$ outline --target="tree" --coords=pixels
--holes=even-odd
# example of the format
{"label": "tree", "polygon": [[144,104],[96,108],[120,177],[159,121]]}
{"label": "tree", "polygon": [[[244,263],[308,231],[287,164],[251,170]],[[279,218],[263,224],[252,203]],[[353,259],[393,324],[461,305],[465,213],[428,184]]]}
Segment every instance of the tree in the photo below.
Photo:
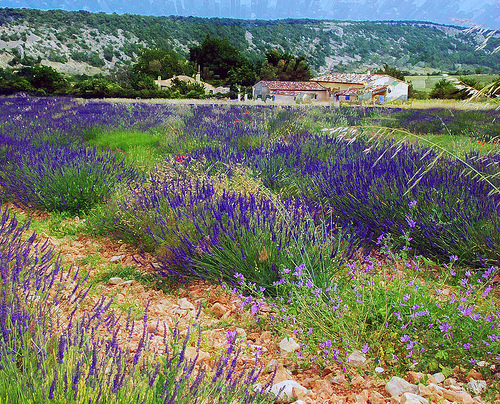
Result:
{"label": "tree", "polygon": [[67,89],[69,85],[64,76],[55,69],[49,66],[39,65],[40,66],[26,67],[20,69],[17,74],[18,78],[16,81],[24,82],[22,80],[26,80],[36,89],[41,90],[47,93],[61,92]]}
{"label": "tree", "polygon": [[453,83],[445,78],[444,78],[435,83],[435,84],[429,95],[430,98],[449,99],[461,98],[458,96],[460,92]]}
{"label": "tree", "polygon": [[259,70],[259,75],[261,80],[277,79],[278,80],[305,81],[309,80],[312,76],[309,66],[304,57],[296,57],[287,52],[283,53],[275,49],[273,49],[266,52],[266,59]]}
{"label": "tree", "polygon": [[[201,45],[190,49],[190,61],[200,67],[205,80],[209,79],[212,75],[224,81],[228,79],[231,71],[233,71],[233,78],[235,77],[234,72],[242,71],[247,71],[252,68],[251,63],[242,56],[239,50],[231,45],[227,39],[222,39],[212,38],[208,33]],[[247,74],[244,79],[248,79]]]}
{"label": "tree", "polygon": [[183,59],[176,52],[158,48],[153,49],[145,49],[141,50],[140,54],[132,69],[134,75],[144,75],[156,79],[159,75],[163,78],[170,78],[176,75],[184,74],[189,75],[194,75],[194,68]]}
{"label": "tree", "polygon": [[386,63],[385,62],[382,69],[378,69],[373,72],[376,74],[385,74],[395,78],[402,81],[405,81],[405,78],[404,73],[395,67],[391,67]]}

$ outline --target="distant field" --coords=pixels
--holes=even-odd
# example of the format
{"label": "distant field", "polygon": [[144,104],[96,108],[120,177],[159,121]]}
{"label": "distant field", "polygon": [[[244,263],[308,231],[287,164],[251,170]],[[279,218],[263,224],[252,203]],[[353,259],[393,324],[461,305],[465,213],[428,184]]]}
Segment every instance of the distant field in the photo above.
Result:
{"label": "distant field", "polygon": [[[422,91],[430,92],[436,83],[443,78],[442,74],[437,76],[405,76],[405,80],[413,83],[415,90]],[[494,79],[498,77],[497,75],[479,74],[475,74],[473,75],[469,75],[467,76],[478,80],[481,84],[486,84],[490,82]],[[453,77],[460,77],[458,76],[450,76]]]}

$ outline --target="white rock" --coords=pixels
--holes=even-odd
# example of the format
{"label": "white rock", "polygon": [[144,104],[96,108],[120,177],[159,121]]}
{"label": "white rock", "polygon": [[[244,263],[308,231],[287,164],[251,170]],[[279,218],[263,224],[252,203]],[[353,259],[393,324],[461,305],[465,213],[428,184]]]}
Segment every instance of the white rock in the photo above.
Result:
{"label": "white rock", "polygon": [[414,394],[418,394],[418,389],[416,385],[412,384],[401,378],[393,376],[390,381],[386,384],[385,389],[392,397],[396,397],[400,396],[403,392],[409,392]]}
{"label": "white rock", "polygon": [[382,373],[384,372],[384,368],[380,367],[375,367],[375,369],[374,369],[376,373]]}
{"label": "white rock", "polygon": [[123,283],[125,281],[122,278],[118,277],[113,277],[109,279],[108,284],[111,285],[118,285]]}
{"label": "white rock", "polygon": [[489,363],[485,361],[480,361],[476,364],[480,367],[485,367],[489,365]]}
{"label": "white rock", "polygon": [[296,401],[295,401],[291,404],[306,404],[306,402],[302,400],[298,400]]}
{"label": "white rock", "polygon": [[400,403],[403,404],[427,404],[429,401],[423,397],[420,396],[412,393],[405,392],[400,399]]}
{"label": "white rock", "polygon": [[356,367],[362,366],[366,361],[367,360],[365,356],[362,352],[358,350],[355,350],[349,355],[348,360],[349,364]]}
{"label": "white rock", "polygon": [[299,383],[293,380],[286,380],[275,384],[271,387],[270,392],[276,396],[276,400],[286,400],[293,399],[293,390],[294,388],[302,390],[307,393],[307,389],[299,384]]}
{"label": "white rock", "polygon": [[433,374],[433,376],[438,384],[443,382],[446,378],[444,374],[440,372],[438,373]]}
{"label": "white rock", "polygon": [[117,256],[113,256],[110,260],[110,262],[114,262],[122,260],[124,257],[125,259],[125,255],[119,255]]}
{"label": "white rock", "polygon": [[465,387],[471,392],[475,395],[479,395],[480,394],[487,389],[487,385],[486,381],[482,380],[472,380],[468,383],[467,383]]}
{"label": "white rock", "polygon": [[194,305],[185,298],[183,298],[179,300],[179,307],[184,310],[194,310],[196,309]]}
{"label": "white rock", "polygon": [[293,338],[289,337],[285,337],[279,344],[280,349],[288,353],[293,352],[300,348],[300,345],[295,342]]}

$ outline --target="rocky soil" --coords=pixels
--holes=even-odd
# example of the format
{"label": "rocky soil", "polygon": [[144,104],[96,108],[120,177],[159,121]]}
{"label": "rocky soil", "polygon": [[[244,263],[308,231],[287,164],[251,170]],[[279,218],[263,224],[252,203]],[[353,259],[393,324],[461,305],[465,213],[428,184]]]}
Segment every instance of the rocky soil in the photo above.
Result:
{"label": "rocky soil", "polygon": [[[493,401],[482,400],[481,395],[492,381],[485,381],[478,370],[465,371],[457,368],[452,376],[446,377],[441,373],[429,374],[409,372],[404,379],[387,373],[385,369],[375,366],[371,359],[356,350],[351,356],[347,370],[336,365],[322,369],[317,365],[300,365],[293,358],[293,351],[300,348],[291,335],[278,335],[258,325],[250,313],[243,308],[240,299],[219,286],[197,281],[178,286],[167,293],[132,280],[113,277],[103,283],[94,284],[87,298],[88,306],[82,305],[80,310],[84,311],[104,296],[114,298],[112,308],[121,316],[122,330],[118,336],[119,342],[134,351],[143,332],[142,321],[145,309],[148,315],[147,328],[151,336],[149,348],[156,352],[162,352],[171,335],[168,330],[177,326],[183,336],[190,330],[197,341],[197,325],[201,326],[201,342],[198,360],[200,364],[213,364],[218,354],[226,347],[228,331],[236,332],[242,351],[240,362],[254,363],[257,353],[264,368],[261,378],[261,385],[266,384],[274,374],[272,390],[279,395],[278,402],[301,404],[335,404],[346,403],[369,404],[416,404],[420,403],[467,404],[491,402],[500,403],[500,395]],[[153,271],[154,257],[141,255],[130,246],[104,238],[93,239],[83,235],[73,238],[66,237],[60,238],[42,232],[37,234],[41,240],[46,240],[60,253],[64,267],[79,266],[81,271],[90,271],[90,281],[97,278],[102,271],[116,265],[134,267],[142,271]],[[29,216],[35,220],[46,220],[50,214],[42,212],[30,212],[11,205],[14,212]],[[125,331],[128,311],[138,324],[133,331]],[[194,343],[185,350],[187,358],[196,358],[197,352]],[[78,224],[81,220],[75,217],[72,224]],[[264,312],[270,312],[271,308],[264,308]]]}

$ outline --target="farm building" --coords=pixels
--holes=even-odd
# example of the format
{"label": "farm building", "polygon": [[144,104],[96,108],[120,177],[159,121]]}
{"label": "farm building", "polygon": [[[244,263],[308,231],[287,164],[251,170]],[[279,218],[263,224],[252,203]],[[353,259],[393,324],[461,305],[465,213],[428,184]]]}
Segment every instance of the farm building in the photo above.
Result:
{"label": "farm building", "polygon": [[330,91],[332,97],[337,101],[345,101],[349,102],[360,101],[368,101],[382,103],[398,99],[407,101],[408,97],[408,83],[399,80],[387,75],[381,74],[371,74],[369,72],[364,74],[354,73],[332,73],[324,75],[311,79],[310,82],[315,82],[326,88]]}
{"label": "farm building", "polygon": [[227,87],[219,87],[213,88],[215,87],[200,80],[200,74],[198,73],[195,78],[184,75],[173,76],[172,78],[164,80],[159,75],[156,83],[160,90],[171,86],[174,79],[191,83],[195,82],[203,85],[204,89],[207,94],[227,93],[231,90]]}
{"label": "farm building", "polygon": [[328,90],[320,84],[312,82],[277,81],[260,81],[253,86],[253,99],[261,98],[264,100],[271,97],[272,101],[285,102],[293,102],[297,101],[304,102],[304,100],[326,101],[330,98]]}

